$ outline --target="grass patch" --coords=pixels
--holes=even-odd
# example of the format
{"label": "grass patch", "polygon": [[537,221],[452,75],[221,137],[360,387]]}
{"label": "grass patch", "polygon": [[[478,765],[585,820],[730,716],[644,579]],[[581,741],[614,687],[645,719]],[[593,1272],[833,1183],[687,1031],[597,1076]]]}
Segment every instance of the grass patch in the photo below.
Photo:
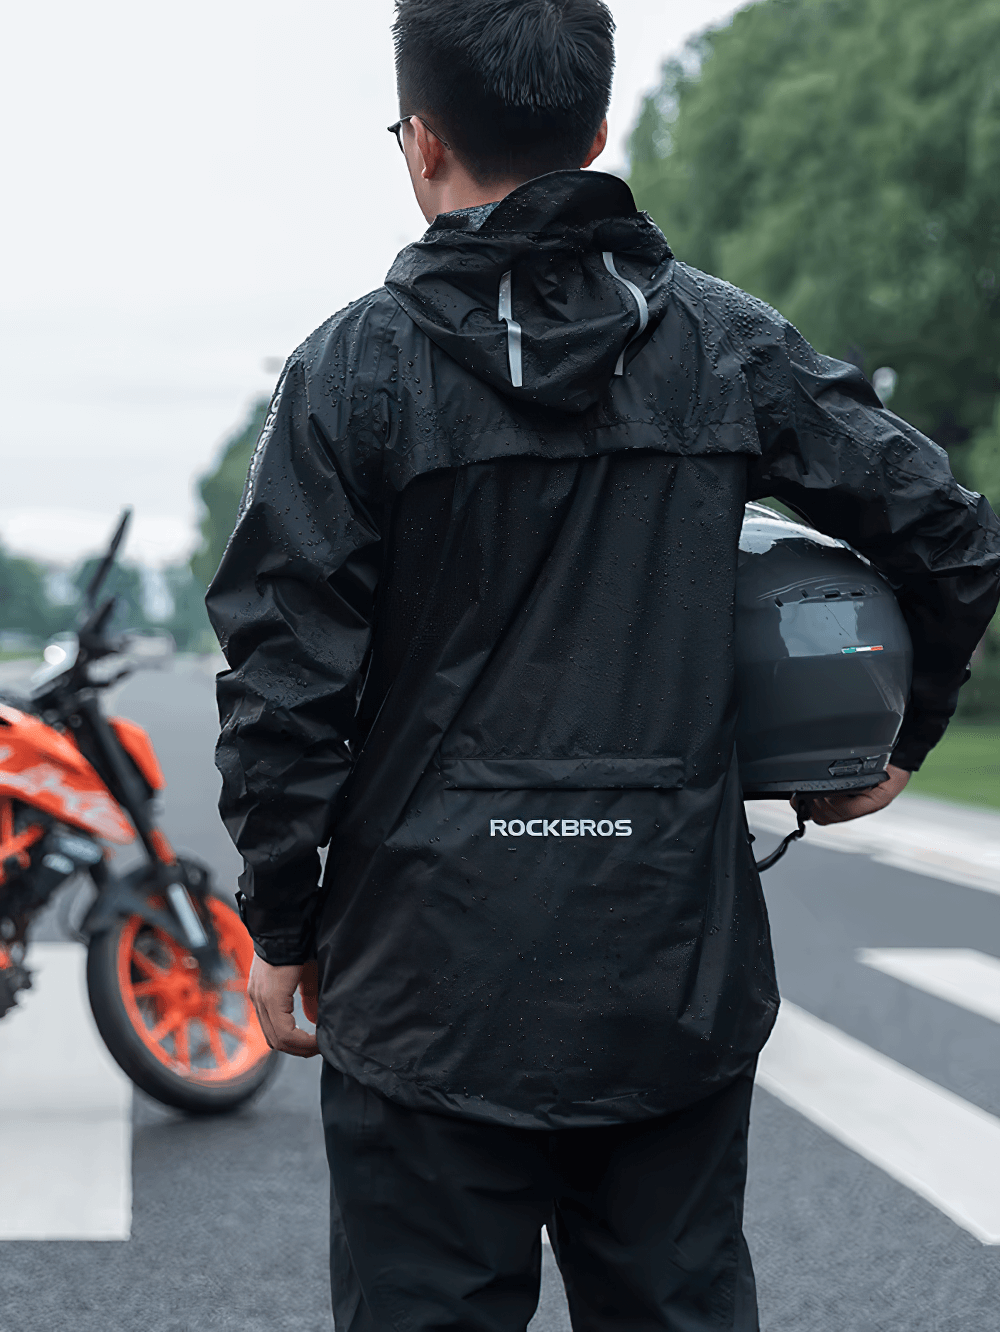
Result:
{"label": "grass patch", "polygon": [[970,804],[1000,809],[1000,726],[960,724],[952,723],[940,743],[933,749],[920,770],[912,776],[907,789],[915,793]]}
{"label": "grass patch", "polygon": [[41,651],[21,649],[19,650],[0,650],[0,663],[25,660],[34,661],[42,661]]}

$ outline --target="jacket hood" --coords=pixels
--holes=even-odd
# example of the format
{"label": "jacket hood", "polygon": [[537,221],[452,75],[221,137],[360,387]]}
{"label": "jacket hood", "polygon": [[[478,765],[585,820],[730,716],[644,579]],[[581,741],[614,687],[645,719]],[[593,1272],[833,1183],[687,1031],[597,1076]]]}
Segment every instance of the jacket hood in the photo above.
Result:
{"label": "jacket hood", "polygon": [[592,171],[559,171],[531,180],[507,195],[476,230],[463,213],[439,216],[421,239],[399,253],[385,280],[389,292],[429,339],[477,378],[511,398],[572,413],[584,412],[603,396],[611,380],[639,350],[665,312],[672,255],[665,238],[647,214],[638,212],[628,185],[617,177]]}

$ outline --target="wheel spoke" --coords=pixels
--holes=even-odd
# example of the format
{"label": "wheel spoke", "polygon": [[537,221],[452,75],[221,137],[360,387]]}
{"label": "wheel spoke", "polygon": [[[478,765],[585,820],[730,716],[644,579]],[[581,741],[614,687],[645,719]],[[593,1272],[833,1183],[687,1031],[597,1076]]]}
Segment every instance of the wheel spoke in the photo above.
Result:
{"label": "wheel spoke", "polygon": [[148,956],[134,947],[131,956],[131,964],[144,974],[148,979],[163,978],[168,974],[168,970],[157,966]]}
{"label": "wheel spoke", "polygon": [[191,1058],[190,1060],[189,1022],[188,1018],[182,1018],[175,1035],[175,1059],[190,1070]]}
{"label": "wheel spoke", "polygon": [[217,1067],[221,1070],[230,1063],[229,1057],[226,1052],[221,1037],[218,1023],[214,1020],[202,1020],[208,1034],[209,1044],[216,1061]]}
{"label": "wheel spoke", "polygon": [[160,1043],[177,1028],[184,1019],[182,1014],[174,1012],[166,1015],[149,1033],[150,1040]]}
{"label": "wheel spoke", "polygon": [[247,1034],[245,1028],[240,1027],[219,1013],[217,1017],[218,1027],[240,1040],[241,1042],[245,1042],[247,1038]]}
{"label": "wheel spoke", "polygon": [[139,997],[159,996],[163,994],[165,990],[162,978],[157,978],[133,984],[132,989],[134,996]]}

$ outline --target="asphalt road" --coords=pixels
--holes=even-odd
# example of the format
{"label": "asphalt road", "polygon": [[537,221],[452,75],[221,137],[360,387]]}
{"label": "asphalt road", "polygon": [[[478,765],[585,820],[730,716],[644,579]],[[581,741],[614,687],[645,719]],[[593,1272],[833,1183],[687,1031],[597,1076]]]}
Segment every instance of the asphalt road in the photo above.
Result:
{"label": "asphalt road", "polygon": [[[0,1331],[5,1332],[225,1332],[316,1332],[330,1328],[326,1268],[326,1182],[318,1108],[318,1064],[288,1060],[258,1103],[227,1121],[189,1121],[136,1094],[133,1109],[133,1223],[128,1242],[18,1241],[0,1244]],[[767,1092],[757,1090],[745,1224],[757,1271],[763,1332],[987,1332],[1000,1326],[997,1299],[1000,1247],[985,1245],[932,1204]],[[807,841],[764,877],[783,995],[794,1004],[992,1116],[1000,1116],[1000,1024],[860,963],[860,948],[961,948],[1000,958],[1000,896],[877,864],[867,857],[810,848]],[[212,675],[203,663],[182,660],[171,670],[137,675],[120,692],[115,708],[150,729],[169,781],[164,826],[176,845],[212,863],[221,885],[232,886],[239,865],[215,814],[217,783],[211,759],[215,725]],[[569,1326],[557,1273],[547,1252],[542,1297],[532,1332],[560,1332]],[[40,933],[53,938],[51,917]],[[37,1188],[47,1188],[43,1166]]]}

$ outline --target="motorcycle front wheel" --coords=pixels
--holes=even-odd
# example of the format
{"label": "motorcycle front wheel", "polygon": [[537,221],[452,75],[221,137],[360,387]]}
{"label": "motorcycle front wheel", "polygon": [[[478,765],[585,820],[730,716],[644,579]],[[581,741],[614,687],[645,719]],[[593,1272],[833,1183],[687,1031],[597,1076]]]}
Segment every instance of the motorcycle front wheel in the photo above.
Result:
{"label": "motorcycle front wheel", "polygon": [[163,1104],[194,1114],[207,1115],[232,1111],[258,1093],[275,1071],[279,1055],[269,1049],[245,991],[254,947],[235,909],[213,896],[207,899],[225,968],[222,976],[207,985],[194,957],[175,940],[137,915],[123,918],[90,940],[87,962],[88,993],[98,1029],[113,1058],[138,1087]]}

